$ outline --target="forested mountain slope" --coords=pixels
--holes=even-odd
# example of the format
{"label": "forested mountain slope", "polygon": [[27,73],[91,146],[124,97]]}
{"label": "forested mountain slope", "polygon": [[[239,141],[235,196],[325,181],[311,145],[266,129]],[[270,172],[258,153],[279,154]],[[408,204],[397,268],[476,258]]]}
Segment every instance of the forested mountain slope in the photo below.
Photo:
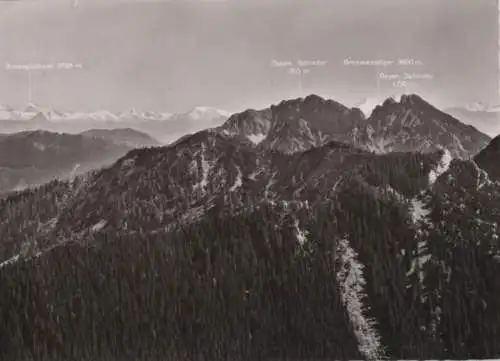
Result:
{"label": "forested mountain slope", "polygon": [[251,139],[216,128],[185,137],[169,147],[135,149],[109,167],[66,182],[57,181],[0,200],[0,318],[0,355],[5,360],[47,359],[102,360],[208,360],[335,359],[438,359],[494,358],[500,356],[499,247],[500,185],[497,179],[496,139],[472,160],[453,158],[453,151],[442,146],[422,152],[394,152],[381,154],[336,140],[294,151],[257,146]]}

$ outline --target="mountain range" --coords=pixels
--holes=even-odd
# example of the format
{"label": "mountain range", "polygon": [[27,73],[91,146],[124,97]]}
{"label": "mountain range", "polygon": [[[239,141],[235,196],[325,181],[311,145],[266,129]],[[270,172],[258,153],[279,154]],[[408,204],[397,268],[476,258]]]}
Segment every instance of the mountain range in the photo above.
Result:
{"label": "mountain range", "polygon": [[474,124],[481,129],[487,134],[492,136],[500,133],[500,105],[491,106],[480,102],[469,104],[462,106],[457,106],[444,109],[445,112],[468,124]]}
{"label": "mountain range", "polygon": [[0,199],[0,316],[0,353],[5,360],[46,359],[158,360],[163,359],[285,360],[311,358],[346,359],[446,359],[493,358],[500,356],[500,281],[500,251],[498,221],[500,217],[500,136],[493,139],[432,106],[419,96],[413,94],[388,99],[367,117],[361,111],[315,95],[281,102],[262,110],[248,110],[230,116],[224,124],[184,136],[168,146],[132,149],[109,166],[66,180],[58,180]]}
{"label": "mountain range", "polygon": [[0,135],[0,195],[43,184],[54,179],[63,179],[87,172],[111,164],[132,149],[160,145],[158,141],[147,135],[131,129],[96,130],[92,129],[79,134],[56,133],[45,131],[25,131],[17,133]]}
{"label": "mountain range", "polygon": [[142,112],[132,109],[126,112],[115,113],[104,110],[93,112],[63,112],[29,103],[23,110],[17,110],[6,106],[0,107],[0,132],[9,133],[30,130],[43,130],[75,134],[91,129],[102,129],[131,128],[146,133],[164,143],[168,143],[187,133],[190,133],[222,124],[230,114],[225,111],[210,107],[199,106],[185,113],[174,114],[170,113],[146,111]]}
{"label": "mountain range", "polygon": [[262,147],[291,153],[322,145],[332,140],[344,142],[377,153],[397,151],[414,151],[427,152],[443,148],[447,148],[455,158],[469,158],[487,145],[491,138],[470,125],[465,125],[453,117],[434,107],[416,94],[401,95],[400,101],[390,97],[380,105],[375,107],[368,119],[359,108],[349,108],[332,100],[326,100],[316,95],[285,101],[260,111],[250,110],[232,115],[220,129],[225,134],[239,137],[243,136]]}

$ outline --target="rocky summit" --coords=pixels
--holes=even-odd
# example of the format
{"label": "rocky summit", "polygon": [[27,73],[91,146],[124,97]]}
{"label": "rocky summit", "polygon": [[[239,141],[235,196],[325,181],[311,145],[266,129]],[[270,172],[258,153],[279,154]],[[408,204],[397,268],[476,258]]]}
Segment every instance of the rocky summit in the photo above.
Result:
{"label": "rocky summit", "polygon": [[349,108],[332,100],[326,100],[316,95],[285,101],[260,111],[250,110],[232,115],[220,129],[224,134],[243,136],[262,147],[289,153],[305,150],[315,146],[320,146],[331,140],[341,141],[377,153],[405,151],[413,151],[430,152],[444,148],[448,149],[454,157],[465,159],[471,158],[489,143],[490,137],[482,133],[470,125],[466,125],[449,115],[436,108],[417,95],[411,94],[402,96],[399,101],[389,97],[382,105],[376,107],[367,119],[359,108]]}

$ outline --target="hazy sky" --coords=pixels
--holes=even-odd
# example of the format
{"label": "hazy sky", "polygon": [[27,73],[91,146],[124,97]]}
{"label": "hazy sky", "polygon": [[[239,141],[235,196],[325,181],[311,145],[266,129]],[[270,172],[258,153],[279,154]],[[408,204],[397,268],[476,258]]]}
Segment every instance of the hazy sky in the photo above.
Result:
{"label": "hazy sky", "polygon": [[[287,74],[287,69],[270,67],[271,60],[323,60],[328,62],[324,67],[311,68],[311,73],[304,75],[302,94],[316,93],[350,104],[364,97],[377,95],[376,68],[344,66],[344,59],[389,60],[406,57],[422,60],[423,65],[404,69],[388,68],[380,71],[389,74],[408,72],[432,74],[435,79],[418,81],[408,91],[417,92],[440,106],[453,105],[477,101],[498,103],[498,13],[495,0],[217,0],[206,1],[118,0],[78,0],[78,7],[71,6],[77,0],[0,0],[0,104],[22,105],[27,102],[28,75],[20,71],[5,71],[4,64],[65,62],[82,63],[83,70],[49,70],[33,73],[33,101],[65,110],[93,110],[106,108],[115,111],[135,108],[144,110],[185,111],[197,105],[214,106],[234,111],[249,107],[261,107],[281,99],[300,95],[299,77]],[[387,81],[380,81],[382,95],[402,92]]]}

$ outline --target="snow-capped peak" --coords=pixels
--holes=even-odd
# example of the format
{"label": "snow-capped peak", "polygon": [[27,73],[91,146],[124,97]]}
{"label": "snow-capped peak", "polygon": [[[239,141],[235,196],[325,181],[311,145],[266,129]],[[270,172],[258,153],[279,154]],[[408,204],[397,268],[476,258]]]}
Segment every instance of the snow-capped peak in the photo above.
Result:
{"label": "snow-capped peak", "polygon": [[22,110],[16,109],[9,106],[0,106],[0,120],[20,120],[25,121],[34,119],[38,114],[42,114],[46,119],[50,118],[53,111],[50,107],[45,107],[32,103],[28,103]]}
{"label": "snow-capped peak", "polygon": [[500,103],[499,105],[495,105],[488,108],[487,111],[489,112],[493,112],[497,113],[500,112]]}
{"label": "snow-capped peak", "polygon": [[139,111],[135,108],[131,108],[128,112],[119,113],[118,116],[121,120],[165,120],[171,117],[172,115],[171,113],[167,113],[148,111]]}
{"label": "snow-capped peak", "polygon": [[36,113],[40,111],[42,109],[39,106],[33,103],[27,103],[24,109],[24,112],[32,113]]}
{"label": "snow-capped peak", "polygon": [[140,116],[140,114],[137,110],[136,108],[132,108],[129,110],[129,114],[136,116]]}
{"label": "snow-capped peak", "polygon": [[381,105],[382,104],[384,100],[379,98],[369,97],[370,98],[366,98],[359,102],[354,105],[354,107],[359,108],[365,116],[365,117],[369,117],[377,105]]}
{"label": "snow-capped peak", "polygon": [[451,107],[451,109],[461,109],[470,112],[500,112],[500,104],[495,105],[487,104],[483,102],[479,101],[471,103],[469,103],[468,104]]}
{"label": "snow-capped peak", "polygon": [[353,106],[361,110],[365,117],[370,117],[374,109],[378,106],[382,106],[387,99],[392,98],[396,102],[401,102],[402,94],[395,94],[388,98],[387,97],[367,97],[357,103]]}
{"label": "snow-capped peak", "polygon": [[488,111],[488,110],[490,107],[484,103],[482,102],[473,102],[475,103],[468,104],[465,106],[466,110],[471,111]]}
{"label": "snow-capped peak", "polygon": [[[150,111],[140,111],[135,108],[122,112],[115,113],[107,110],[102,110],[87,112],[63,112],[57,111],[48,107],[38,105],[33,103],[29,103],[22,109],[16,109],[6,106],[0,106],[0,120],[31,120],[38,114],[43,114],[47,120],[56,122],[82,120],[90,120],[106,122],[134,121],[167,120],[173,117],[174,113]],[[199,106],[184,114],[178,114],[179,116],[188,117],[194,120],[208,120],[220,118],[228,118],[231,114],[223,110],[215,108],[203,106]]]}
{"label": "snow-capped peak", "polygon": [[231,114],[223,110],[215,108],[204,106],[198,106],[193,109],[187,113],[188,116],[193,119],[211,118],[220,117],[224,117],[228,118]]}
{"label": "snow-capped peak", "polygon": [[69,120],[86,119],[90,119],[100,121],[115,121],[119,120],[119,117],[111,112],[106,110],[99,110],[95,112],[85,113],[78,113],[80,112],[72,113],[64,113],[57,117],[53,117],[49,120]]}

